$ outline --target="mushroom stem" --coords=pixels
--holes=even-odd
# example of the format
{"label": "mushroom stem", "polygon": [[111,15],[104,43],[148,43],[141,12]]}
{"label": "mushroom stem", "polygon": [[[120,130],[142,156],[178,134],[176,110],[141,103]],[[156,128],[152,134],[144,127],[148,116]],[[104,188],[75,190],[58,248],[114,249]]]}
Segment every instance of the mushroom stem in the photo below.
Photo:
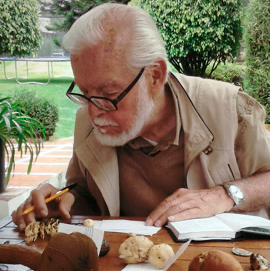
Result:
{"label": "mushroom stem", "polygon": [[15,245],[9,244],[11,245],[0,245],[0,263],[13,264],[20,264],[28,267],[32,269],[32,270],[36,270],[40,259],[41,254],[37,251],[27,247],[19,245]]}

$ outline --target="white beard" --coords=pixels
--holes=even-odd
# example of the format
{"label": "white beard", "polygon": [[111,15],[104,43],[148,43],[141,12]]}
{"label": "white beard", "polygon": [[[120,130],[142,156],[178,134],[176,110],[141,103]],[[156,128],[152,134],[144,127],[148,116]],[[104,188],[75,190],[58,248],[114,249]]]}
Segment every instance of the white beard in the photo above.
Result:
{"label": "white beard", "polygon": [[[104,134],[97,129],[97,128],[93,130],[97,139],[102,145],[115,147],[116,146],[122,146],[139,135],[143,128],[149,121],[154,108],[154,103],[152,99],[147,95],[146,91],[140,90],[137,98],[137,102],[136,113],[130,130],[122,133],[118,135],[114,136]],[[106,122],[106,120],[98,118],[93,120],[93,125],[97,124],[101,124],[105,125],[106,124],[114,126],[117,126],[117,123],[111,122],[113,121]]]}

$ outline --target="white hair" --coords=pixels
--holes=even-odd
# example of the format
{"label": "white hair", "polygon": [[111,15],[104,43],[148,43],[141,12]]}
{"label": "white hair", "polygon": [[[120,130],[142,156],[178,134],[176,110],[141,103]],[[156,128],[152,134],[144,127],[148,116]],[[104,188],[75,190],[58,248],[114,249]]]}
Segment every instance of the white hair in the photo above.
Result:
{"label": "white hair", "polygon": [[167,63],[167,56],[164,42],[155,24],[150,16],[145,11],[138,7],[124,5],[122,4],[107,3],[98,6],[81,16],[72,26],[65,36],[62,42],[62,47],[71,55],[77,55],[81,53],[83,49],[89,48],[96,45],[103,40],[105,40],[108,33],[106,30],[106,25],[115,26],[114,31],[128,31],[128,40],[124,44],[128,44],[124,59],[128,67],[135,69],[157,65],[157,59],[164,59]]}

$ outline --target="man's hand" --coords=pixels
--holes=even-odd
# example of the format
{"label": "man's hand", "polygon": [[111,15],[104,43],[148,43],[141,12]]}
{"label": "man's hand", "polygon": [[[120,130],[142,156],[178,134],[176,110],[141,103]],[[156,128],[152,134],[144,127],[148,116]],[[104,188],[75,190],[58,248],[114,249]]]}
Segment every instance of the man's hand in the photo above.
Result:
{"label": "man's hand", "polygon": [[227,193],[224,188],[220,186],[215,187],[210,189],[196,190],[185,189],[183,188],[179,189],[166,199],[150,214],[146,220],[146,225],[150,225],[161,226],[170,221],[176,221],[195,218],[206,217],[225,212],[231,210],[234,205],[234,201],[232,199]]}
{"label": "man's hand", "polygon": [[[18,225],[20,231],[23,231],[28,224],[32,222],[36,221],[36,217],[42,217],[51,216],[56,214],[60,214],[64,219],[69,219],[70,215],[69,213],[72,206],[75,200],[74,196],[68,192],[55,200],[48,204],[48,207],[45,203],[44,200],[59,191],[54,187],[49,184],[45,184],[32,191],[30,196],[26,199],[24,203],[19,206],[17,210],[12,213],[12,219],[15,224]],[[23,215],[23,211],[32,206],[35,206],[35,210],[27,215]]]}

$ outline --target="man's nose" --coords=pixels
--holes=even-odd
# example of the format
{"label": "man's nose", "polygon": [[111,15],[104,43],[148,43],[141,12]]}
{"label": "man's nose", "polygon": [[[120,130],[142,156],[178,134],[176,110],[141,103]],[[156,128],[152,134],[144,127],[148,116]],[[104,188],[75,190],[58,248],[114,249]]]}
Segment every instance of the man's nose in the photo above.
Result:
{"label": "man's nose", "polygon": [[94,103],[89,102],[88,105],[88,114],[93,118],[98,117],[104,114],[105,113],[107,112],[104,110],[99,109],[98,107],[93,104]]}

